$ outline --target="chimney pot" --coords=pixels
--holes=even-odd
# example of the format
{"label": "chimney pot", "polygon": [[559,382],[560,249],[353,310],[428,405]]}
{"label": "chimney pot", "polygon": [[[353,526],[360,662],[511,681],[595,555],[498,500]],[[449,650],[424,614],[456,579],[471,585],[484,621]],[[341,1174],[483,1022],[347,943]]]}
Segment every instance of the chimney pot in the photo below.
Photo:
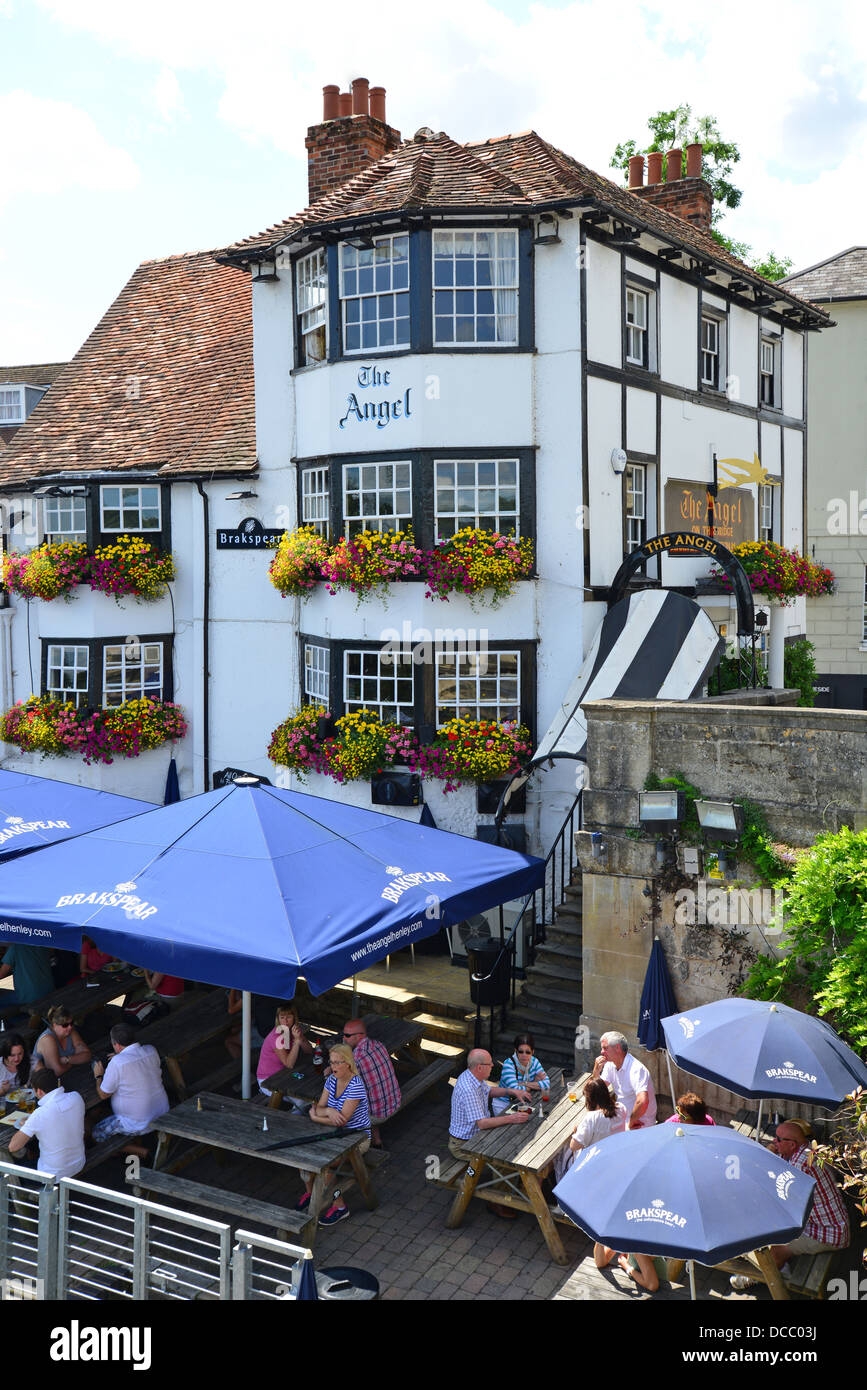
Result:
{"label": "chimney pot", "polygon": [[667,155],[667,182],[673,182],[679,180],[682,176],[682,150],[679,148],[672,148]]}
{"label": "chimney pot", "polygon": [[650,152],[647,159],[648,171],[648,185],[654,185],[660,183],[662,178],[662,171],[663,155],[661,151]]}
{"label": "chimney pot", "polygon": [[352,115],[369,115],[369,84],[366,78],[356,78],[351,82],[352,104]]}
{"label": "chimney pot", "polygon": [[370,87],[369,93],[370,103],[370,113],[371,117],[384,123],[386,122],[386,113],[385,104],[386,92],[383,86]]}
{"label": "chimney pot", "polygon": [[327,85],[323,87],[323,120],[326,121],[336,119],[339,113],[339,87],[336,85]]}
{"label": "chimney pot", "polygon": [[643,186],[644,178],[644,156],[639,154],[630,157],[628,166],[629,170],[629,189]]}
{"label": "chimney pot", "polygon": [[701,143],[692,143],[686,147],[687,165],[687,177],[692,178],[702,178],[702,161],[703,147]]}
{"label": "chimney pot", "polygon": [[340,92],[338,98],[338,113],[341,118],[351,116],[352,112],[352,96],[351,92]]}

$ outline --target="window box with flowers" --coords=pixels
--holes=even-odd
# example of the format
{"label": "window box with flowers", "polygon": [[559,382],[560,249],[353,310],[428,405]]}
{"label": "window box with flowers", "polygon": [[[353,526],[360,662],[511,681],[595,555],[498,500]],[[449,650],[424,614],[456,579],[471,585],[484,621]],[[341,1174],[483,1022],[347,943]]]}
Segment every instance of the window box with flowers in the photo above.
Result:
{"label": "window box with flowers", "polygon": [[495,608],[512,593],[515,584],[519,579],[532,577],[534,569],[534,548],[531,540],[473,528],[463,528],[450,538],[439,543],[426,557],[425,571],[428,587],[426,596],[447,601],[451,593],[473,597],[485,591],[487,607]]}
{"label": "window box with flowers", "polygon": [[291,533],[287,532],[282,536],[268,571],[270,580],[283,596],[305,597],[322,580],[329,557],[329,550],[325,539],[311,526],[304,526]]}
{"label": "window box with flowers", "polygon": [[118,706],[97,710],[43,697],[31,696],[28,700],[18,702],[0,717],[0,740],[15,745],[25,752],[38,752],[45,756],[80,755],[86,763],[99,762],[111,765],[115,757],[138,757],[143,751],[184,738],[188,729],[180,707],[170,702],[148,699],[132,700]]}
{"label": "window box with flowers", "polygon": [[[813,598],[833,594],[835,587],[835,577],[829,569],[815,563],[795,550],[789,550],[771,541],[765,541],[739,543],[733,547],[732,553],[740,562],[747,575],[751,590],[767,600],[773,600],[783,606],[788,606],[798,597],[804,596]],[[711,570],[711,578],[719,583],[725,592],[732,592],[731,579],[714,565]]]}
{"label": "window box with flowers", "polygon": [[76,586],[88,583],[93,591],[107,594],[118,600],[132,596],[138,601],[153,602],[161,597],[166,585],[176,577],[173,556],[160,554],[141,536],[121,535],[112,544],[102,545],[90,554],[83,543],[46,543],[25,554],[14,553],[5,558],[3,565],[3,581],[10,590],[26,598],[38,598],[49,601],[61,596],[68,599]]}

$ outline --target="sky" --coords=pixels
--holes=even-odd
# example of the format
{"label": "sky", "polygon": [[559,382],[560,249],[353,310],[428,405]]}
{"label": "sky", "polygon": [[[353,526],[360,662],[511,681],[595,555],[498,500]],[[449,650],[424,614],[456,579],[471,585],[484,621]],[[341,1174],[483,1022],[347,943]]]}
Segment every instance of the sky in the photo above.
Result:
{"label": "sky", "polygon": [[867,9],[852,0],[729,0],[723,8],[633,0],[440,0],[434,5],[393,1],[245,7],[222,0],[0,0],[0,127],[4,147],[0,199],[0,364],[64,361],[76,351],[140,261],[188,251],[218,248],[281,220],[307,204],[305,130],[322,118],[322,86],[362,76],[387,89],[387,120],[408,138],[425,125],[464,142],[531,128],[605,175],[614,146],[629,137],[645,144],[647,115],[686,102],[697,115],[711,114],[742,153],[733,177],[744,197],[723,228],[758,251],[790,256],[797,270],[867,239],[867,185],[860,151],[867,147]]}

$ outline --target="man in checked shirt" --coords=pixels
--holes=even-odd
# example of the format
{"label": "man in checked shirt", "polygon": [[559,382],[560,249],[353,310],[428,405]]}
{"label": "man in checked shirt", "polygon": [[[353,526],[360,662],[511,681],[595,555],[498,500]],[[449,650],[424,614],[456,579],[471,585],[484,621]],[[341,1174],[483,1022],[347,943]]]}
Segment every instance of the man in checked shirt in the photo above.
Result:
{"label": "man in checked shirt", "polygon": [[391,1059],[385,1047],[377,1041],[368,1037],[365,1024],[362,1019],[353,1019],[344,1024],[343,1039],[352,1049],[353,1057],[367,1092],[371,1122],[372,1146],[378,1148],[382,1146],[377,1121],[383,1121],[397,1112],[401,1104],[401,1093]]}

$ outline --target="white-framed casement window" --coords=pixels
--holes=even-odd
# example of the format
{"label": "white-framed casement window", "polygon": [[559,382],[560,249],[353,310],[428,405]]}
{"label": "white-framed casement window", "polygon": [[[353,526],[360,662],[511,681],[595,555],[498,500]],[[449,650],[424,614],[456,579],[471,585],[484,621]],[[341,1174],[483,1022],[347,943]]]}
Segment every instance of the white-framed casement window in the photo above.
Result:
{"label": "white-framed casement window", "polygon": [[463,528],[468,527],[518,536],[520,532],[519,499],[519,461],[515,459],[436,460],[434,464],[435,510],[435,541],[449,539]]}
{"label": "white-framed casement window", "polygon": [[515,346],[518,342],[518,299],[519,289],[518,234],[515,230],[460,230],[433,232],[434,338],[436,345]]}
{"label": "white-framed casement window", "polygon": [[724,324],[722,320],[711,315],[701,315],[701,340],[700,363],[701,384],[715,390],[722,390],[725,380],[724,355]]}
{"label": "white-framed casement window", "polygon": [[43,530],[46,540],[50,542],[85,542],[87,534],[87,498],[83,495],[66,495],[55,497],[46,497],[42,499]]}
{"label": "white-framed casement window", "polygon": [[48,697],[81,707],[88,705],[89,671],[89,650],[87,646],[56,644],[48,644],[46,667],[46,693]]}
{"label": "white-framed casement window", "polygon": [[304,692],[307,703],[321,706],[327,710],[330,705],[330,648],[305,641],[304,648]]}
{"label": "white-framed casement window", "polygon": [[364,530],[383,531],[397,531],[407,528],[412,517],[411,466],[409,462],[346,465],[343,470],[343,512],[346,537],[350,537]]}
{"label": "white-framed casement window", "polygon": [[313,527],[317,533],[326,538],[329,532],[330,510],[329,466],[302,469],[302,523]]}
{"label": "white-framed casement window", "polygon": [[163,684],[163,644],[159,642],[146,642],[128,641],[123,643],[106,645],[103,650],[103,707],[108,708],[120,705],[128,701],[148,698],[158,700],[162,698]]}
{"label": "white-framed casement window", "polygon": [[324,360],[326,356],[327,308],[327,270],[326,253],[324,249],[318,249],[296,262],[296,308],[301,365],[310,365]]}
{"label": "white-framed casement window", "polygon": [[775,488],[771,485],[759,485],[759,539],[763,541],[773,541],[773,526],[774,494]]}
{"label": "white-framed casement window", "polygon": [[100,486],[100,529],[104,532],[128,532],[159,531],[161,527],[160,486],[146,485],[142,486]]}
{"label": "white-framed casement window", "polygon": [[409,266],[409,237],[405,233],[374,238],[373,247],[362,249],[343,243],[340,248],[340,295],[342,311],[343,350],[348,353],[386,347],[408,346],[410,341]]}
{"label": "white-framed casement window", "polygon": [[436,719],[438,728],[453,718],[474,720],[515,721],[520,720],[520,677],[521,655],[519,651],[485,651],[437,655],[436,667]]}
{"label": "white-framed casement window", "polygon": [[647,367],[649,361],[648,352],[649,298],[648,292],[628,287],[626,291],[626,361],[631,364]]}
{"label": "white-framed casement window", "polygon": [[414,675],[412,662],[392,657],[390,651],[384,655],[381,650],[350,650],[344,651],[344,708],[346,713],[365,708],[375,712],[383,722],[410,725],[414,723]]}
{"label": "white-framed casement window", "polygon": [[776,354],[777,344],[773,340],[762,338],[760,344],[760,404],[769,407],[774,407],[778,404],[777,400],[776,365]]}
{"label": "white-framed casement window", "polygon": [[7,424],[20,424],[25,422],[25,390],[24,386],[4,385],[0,387],[0,425]]}
{"label": "white-framed casement window", "polygon": [[646,466],[628,463],[625,475],[625,501],[626,548],[629,553],[644,543],[646,536]]}

